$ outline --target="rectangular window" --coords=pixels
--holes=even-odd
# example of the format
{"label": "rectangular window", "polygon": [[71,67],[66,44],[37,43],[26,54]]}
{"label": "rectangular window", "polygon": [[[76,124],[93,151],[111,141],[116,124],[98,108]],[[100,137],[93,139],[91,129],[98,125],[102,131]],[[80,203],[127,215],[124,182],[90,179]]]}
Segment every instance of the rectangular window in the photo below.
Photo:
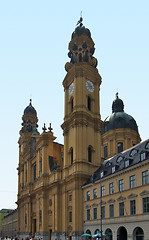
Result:
{"label": "rectangular window", "polygon": [[39,223],[41,226],[42,222],[42,211],[40,209],[39,214]]}
{"label": "rectangular window", "polygon": [[108,147],[106,146],[104,146],[104,158],[107,158],[108,156]]}
{"label": "rectangular window", "polygon": [[69,201],[72,201],[72,195],[70,193],[69,197]]}
{"label": "rectangular window", "polygon": [[136,201],[135,200],[131,200],[130,203],[130,215],[135,215],[136,213]]}
{"label": "rectangular window", "polygon": [[144,171],[142,173],[142,185],[145,185],[149,183],[149,179],[148,170]]}
{"label": "rectangular window", "polygon": [[101,206],[101,214],[103,220],[105,217],[105,206]]}
{"label": "rectangular window", "polygon": [[101,196],[105,196],[105,185],[104,185],[102,186],[101,187]]}
{"label": "rectangular window", "polygon": [[96,199],[97,197],[97,188],[93,189],[93,199]]}
{"label": "rectangular window", "polygon": [[143,213],[149,213],[149,197],[145,197],[144,199],[143,197]]}
{"label": "rectangular window", "polygon": [[120,202],[122,203],[119,203],[119,216],[124,216],[124,202]]}
{"label": "rectangular window", "polygon": [[69,215],[69,222],[72,222],[72,212],[70,210]]}
{"label": "rectangular window", "polygon": [[102,178],[104,174],[103,170],[100,174],[101,179]]}
{"label": "rectangular window", "polygon": [[90,209],[87,209],[87,221],[90,221]]}
{"label": "rectangular window", "polygon": [[112,169],[112,173],[116,172],[115,171],[115,166],[113,166]]}
{"label": "rectangular window", "polygon": [[26,172],[25,177],[26,183],[27,181],[27,169]]}
{"label": "rectangular window", "polygon": [[146,152],[142,152],[140,155],[140,160],[142,161],[146,159]]}
{"label": "rectangular window", "polygon": [[86,198],[88,202],[90,199],[90,191],[87,191],[87,193]]}
{"label": "rectangular window", "polygon": [[41,172],[42,170],[42,159],[40,159],[39,164],[39,168]]}
{"label": "rectangular window", "polygon": [[129,177],[130,187],[131,188],[137,187],[136,186],[136,177],[137,176],[133,175]]}
{"label": "rectangular window", "polygon": [[129,167],[129,159],[128,159],[126,160],[125,161],[125,168]]}
{"label": "rectangular window", "polygon": [[112,218],[114,217],[114,204],[110,204],[109,207],[109,217]]}
{"label": "rectangular window", "polygon": [[34,178],[34,182],[36,179],[36,163],[34,166],[34,176],[33,174]]}
{"label": "rectangular window", "polygon": [[109,184],[109,194],[113,194],[114,192],[114,182],[113,182]]}
{"label": "rectangular window", "polygon": [[93,208],[93,219],[96,220],[97,220],[97,208]]}
{"label": "rectangular window", "polygon": [[119,192],[124,191],[124,179],[120,179],[122,180],[119,180]]}

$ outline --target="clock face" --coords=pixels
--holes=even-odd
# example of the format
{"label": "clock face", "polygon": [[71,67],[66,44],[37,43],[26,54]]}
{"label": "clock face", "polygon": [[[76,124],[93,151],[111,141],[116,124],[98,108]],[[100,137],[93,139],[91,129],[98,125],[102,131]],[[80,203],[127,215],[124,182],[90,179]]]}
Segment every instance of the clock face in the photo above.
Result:
{"label": "clock face", "polygon": [[86,82],[86,87],[89,92],[93,92],[94,90],[94,86],[92,82],[88,80]]}
{"label": "clock face", "polygon": [[70,84],[72,85],[69,86],[69,94],[70,96],[73,92],[74,88],[74,82]]}

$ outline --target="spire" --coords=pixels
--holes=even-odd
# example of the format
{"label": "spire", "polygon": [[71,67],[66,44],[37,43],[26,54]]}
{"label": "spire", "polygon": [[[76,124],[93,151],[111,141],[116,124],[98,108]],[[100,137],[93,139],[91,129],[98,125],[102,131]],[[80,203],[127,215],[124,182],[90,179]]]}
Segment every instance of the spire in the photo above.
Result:
{"label": "spire", "polygon": [[83,25],[82,21],[83,21],[82,15],[82,11],[81,10],[80,17],[80,18],[76,25],[77,27],[79,25],[81,28]]}

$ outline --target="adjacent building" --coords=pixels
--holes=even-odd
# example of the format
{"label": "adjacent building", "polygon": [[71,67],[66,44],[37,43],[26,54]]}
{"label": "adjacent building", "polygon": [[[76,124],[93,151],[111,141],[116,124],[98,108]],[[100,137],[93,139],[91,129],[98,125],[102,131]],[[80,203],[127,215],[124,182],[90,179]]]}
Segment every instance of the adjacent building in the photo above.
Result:
{"label": "adjacent building", "polygon": [[88,233],[92,235],[103,229],[102,230],[109,240],[116,239],[149,239],[149,228],[148,230],[149,222],[149,139],[131,148],[116,155],[107,160],[105,160],[99,169],[91,175],[90,180],[84,184],[83,188],[84,204],[84,232]]}
{"label": "adjacent building", "polygon": [[5,216],[13,211],[13,209],[1,209],[0,212],[0,236],[2,236],[2,221]]}
{"label": "adjacent building", "polygon": [[7,238],[15,239],[17,236],[17,209],[14,210],[10,212],[6,215],[4,217],[2,221],[2,232],[1,237],[4,238],[9,237]]}

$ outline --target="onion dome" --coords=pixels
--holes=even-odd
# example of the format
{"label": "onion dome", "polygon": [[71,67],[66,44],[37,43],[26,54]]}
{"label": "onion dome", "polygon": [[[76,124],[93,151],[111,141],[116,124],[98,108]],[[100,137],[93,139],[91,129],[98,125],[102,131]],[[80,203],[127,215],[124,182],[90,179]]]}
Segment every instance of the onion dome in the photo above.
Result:
{"label": "onion dome", "polygon": [[108,117],[105,119],[104,124],[102,131],[102,133],[108,132],[109,130],[121,128],[129,128],[136,131],[138,134],[138,127],[136,122],[134,118],[130,115],[125,112],[124,111],[124,104],[122,100],[118,98],[118,92],[116,95],[116,99],[113,101],[112,106],[112,114]]}
{"label": "onion dome", "polygon": [[74,32],[72,34],[71,40],[69,44],[69,48],[68,57],[70,58],[70,62],[67,62],[65,66],[66,71],[68,72],[74,64],[81,63],[88,63],[95,68],[97,67],[97,59],[94,57],[93,56],[95,49],[93,39],[92,41],[90,30],[83,26],[82,22],[83,20],[83,18],[81,17],[77,24],[77,25]]}
{"label": "onion dome", "polygon": [[29,114],[37,115],[37,113],[35,109],[32,105],[32,101],[30,98],[30,102],[29,106],[26,107],[24,111],[24,115]]}

